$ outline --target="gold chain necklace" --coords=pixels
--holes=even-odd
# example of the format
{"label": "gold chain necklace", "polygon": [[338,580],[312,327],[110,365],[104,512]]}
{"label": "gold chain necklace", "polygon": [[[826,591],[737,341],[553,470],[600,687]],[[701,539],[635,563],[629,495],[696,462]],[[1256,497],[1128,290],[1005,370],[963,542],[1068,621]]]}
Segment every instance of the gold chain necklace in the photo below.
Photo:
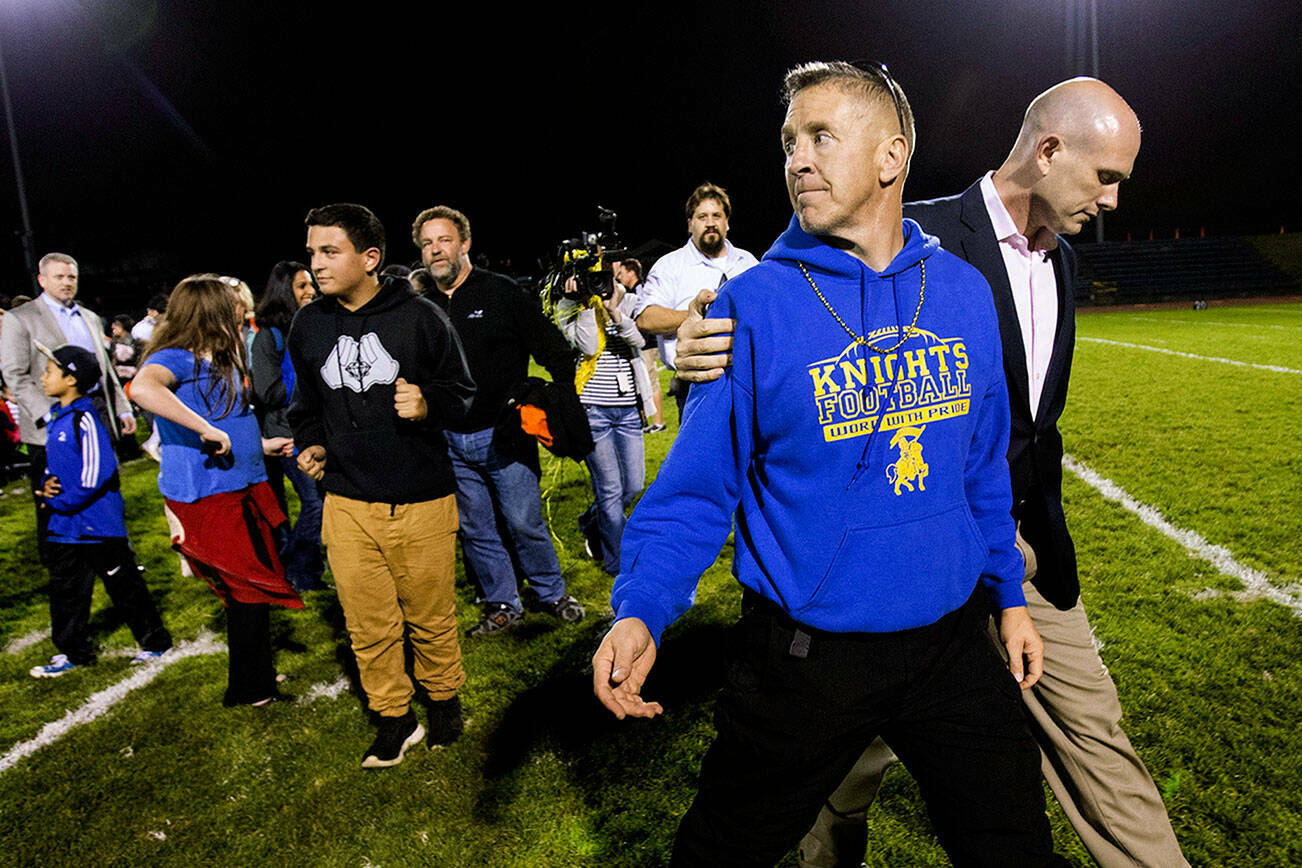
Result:
{"label": "gold chain necklace", "polygon": [[925,297],[925,259],[919,262],[921,273],[921,280],[918,304],[910,324],[898,342],[886,349],[879,348],[868,339],[858,334],[849,327],[839,315],[822,293],[803,263],[796,263],[819,298],[836,321],[853,339],[855,344],[864,346],[881,355],[887,355],[895,351],[918,332],[916,326]]}

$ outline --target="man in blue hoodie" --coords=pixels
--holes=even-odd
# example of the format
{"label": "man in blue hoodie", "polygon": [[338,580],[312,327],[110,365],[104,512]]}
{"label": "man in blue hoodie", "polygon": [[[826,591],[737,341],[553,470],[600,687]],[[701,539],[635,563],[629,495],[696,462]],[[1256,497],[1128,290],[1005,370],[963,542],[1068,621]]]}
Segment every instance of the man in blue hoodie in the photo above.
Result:
{"label": "man in blue hoodie", "polygon": [[[1140,124],[1133,110],[1111,87],[1096,79],[1081,77],[1055,84],[1031,101],[1015,142],[1003,164],[958,195],[904,205],[904,213],[939,238],[942,246],[974,265],[988,278],[999,319],[1012,420],[1008,456],[1020,545],[1028,556],[1024,590],[1033,620],[1045,644],[1044,677],[1022,696],[1042,753],[1042,773],[1088,852],[1101,867],[1187,865],[1155,783],[1124,732],[1118,693],[1093,641],[1091,625],[1079,595],[1075,550],[1060,501],[1063,445],[1057,422],[1065,405],[1073,351],[1076,258],[1065,236],[1076,235],[1096,213],[1117,208],[1120,183],[1129,176],[1141,145]],[[801,848],[801,868],[860,863],[866,844],[865,816],[893,754],[879,741],[869,748],[851,774],[831,796]],[[698,319],[710,298],[703,292],[679,337],[680,376],[697,382],[721,375],[731,323],[716,319]]]}
{"label": "man in blue hoodie", "polygon": [[[735,574],[746,590],[716,713],[718,737],[703,762],[699,794],[680,826],[673,859],[677,865],[772,864],[801,838],[828,795],[875,736],[882,735],[918,779],[942,844],[956,865],[1041,865],[1055,862],[1038,774],[1038,752],[1020,712],[1017,682],[1029,687],[1040,675],[1041,644],[1024,606],[1006,460],[1009,414],[996,315],[985,279],[902,216],[902,189],[913,144],[912,116],[903,94],[884,69],[815,62],[792,70],[786,79],[786,180],[796,218],[758,265],[727,284],[716,305],[737,323],[732,365],[721,379],[692,392],[681,435],[624,532],[622,568],[611,596],[617,619],[594,657],[594,691],[615,716],[654,717],[662,708],[639,695],[664,629],[690,607],[698,576],[713,562],[736,517]],[[1005,668],[982,632],[992,602],[1011,663]]]}

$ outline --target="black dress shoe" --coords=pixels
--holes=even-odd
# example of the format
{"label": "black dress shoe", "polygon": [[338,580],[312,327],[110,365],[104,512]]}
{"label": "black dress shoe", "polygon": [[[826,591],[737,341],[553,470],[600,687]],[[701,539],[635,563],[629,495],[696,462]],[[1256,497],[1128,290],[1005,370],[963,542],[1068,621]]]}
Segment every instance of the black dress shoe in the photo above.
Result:
{"label": "black dress shoe", "polygon": [[243,699],[230,697],[229,693],[223,700],[223,706],[229,708],[240,706],[264,707],[276,703],[291,703],[296,701],[297,695],[282,693],[278,690],[265,697]]}

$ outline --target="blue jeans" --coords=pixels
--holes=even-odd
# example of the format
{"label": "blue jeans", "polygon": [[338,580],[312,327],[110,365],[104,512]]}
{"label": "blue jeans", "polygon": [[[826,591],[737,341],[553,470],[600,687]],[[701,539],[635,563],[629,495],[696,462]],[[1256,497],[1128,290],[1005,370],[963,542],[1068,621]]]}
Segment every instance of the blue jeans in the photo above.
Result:
{"label": "blue jeans", "polygon": [[282,556],[282,560],[288,581],[298,590],[309,590],[325,587],[320,581],[325,567],[321,549],[321,533],[323,506],[323,496],[320,484],[309,477],[298,468],[296,457],[281,457],[281,463],[284,475],[291,483],[300,500],[300,513],[286,541]]}
{"label": "blue jeans", "polygon": [[444,431],[457,484],[456,496],[465,555],[475,573],[487,602],[504,604],[518,611],[521,607],[513,564],[498,531],[495,509],[501,512],[521,569],[541,602],[552,603],[564,596],[566,591],[555,550],[542,515],[539,479],[529,467],[501,456],[492,446],[493,429],[489,428],[466,434]]}
{"label": "blue jeans", "polygon": [[626,520],[626,512],[643,488],[645,475],[643,438],[639,412],[637,406],[601,406],[584,404],[594,442],[594,450],[585,460],[590,474],[594,495],[594,511],[602,549],[601,556],[607,572],[617,576],[620,566],[620,543]]}

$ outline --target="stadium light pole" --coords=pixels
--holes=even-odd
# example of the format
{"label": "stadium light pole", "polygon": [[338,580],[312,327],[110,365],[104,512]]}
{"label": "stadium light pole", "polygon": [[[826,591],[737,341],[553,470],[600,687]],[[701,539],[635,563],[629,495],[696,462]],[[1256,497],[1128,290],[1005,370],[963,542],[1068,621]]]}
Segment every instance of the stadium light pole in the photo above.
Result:
{"label": "stadium light pole", "polygon": [[31,225],[24,180],[21,167],[15,123],[9,91],[6,66],[4,60],[2,41],[0,39],[0,99],[3,103],[21,215],[22,225],[20,235],[25,261],[29,276],[36,274],[36,265],[34,245],[34,237]]}
{"label": "stadium light pole", "polygon": [[[1064,0],[1064,38],[1066,74],[1070,76],[1085,75],[1085,39],[1089,44],[1089,75],[1096,79],[1100,79],[1097,0]],[[1101,210],[1095,220],[1095,234],[1097,243],[1104,241],[1104,215]],[[1088,17],[1088,38],[1085,32]]]}
{"label": "stadium light pole", "polygon": [[[1092,71],[1092,78],[1099,79],[1099,58],[1098,35],[1097,0],[1089,0]],[[1096,219],[1096,242],[1102,243],[1104,239],[1104,212],[1100,210]]]}

